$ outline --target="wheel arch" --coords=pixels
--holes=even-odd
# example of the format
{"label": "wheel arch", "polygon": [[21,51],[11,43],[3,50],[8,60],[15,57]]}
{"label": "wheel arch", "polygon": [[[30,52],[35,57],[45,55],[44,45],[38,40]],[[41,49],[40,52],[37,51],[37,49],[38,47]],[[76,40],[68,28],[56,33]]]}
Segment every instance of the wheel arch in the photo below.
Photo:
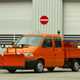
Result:
{"label": "wheel arch", "polygon": [[38,58],[37,61],[41,61],[43,64],[44,66],[45,64],[45,60],[42,58]]}

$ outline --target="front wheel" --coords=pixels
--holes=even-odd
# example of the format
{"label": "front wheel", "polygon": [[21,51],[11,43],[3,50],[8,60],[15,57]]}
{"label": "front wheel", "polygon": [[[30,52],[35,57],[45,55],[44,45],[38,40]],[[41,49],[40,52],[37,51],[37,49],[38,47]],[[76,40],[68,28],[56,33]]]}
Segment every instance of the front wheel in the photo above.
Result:
{"label": "front wheel", "polygon": [[16,72],[16,68],[8,68],[8,72],[11,73],[15,73]]}
{"label": "front wheel", "polygon": [[35,72],[39,72],[39,73],[43,72],[43,68],[44,69],[42,61],[37,61],[37,63],[35,65],[34,70]]}
{"label": "front wheel", "polygon": [[76,71],[79,71],[79,63],[75,61],[73,62],[72,71],[78,72]]}

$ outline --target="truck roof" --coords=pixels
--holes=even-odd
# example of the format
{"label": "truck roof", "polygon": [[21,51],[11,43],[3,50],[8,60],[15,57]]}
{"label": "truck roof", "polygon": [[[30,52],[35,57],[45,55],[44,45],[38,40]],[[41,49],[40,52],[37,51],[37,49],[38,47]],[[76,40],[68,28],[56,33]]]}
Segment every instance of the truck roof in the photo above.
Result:
{"label": "truck roof", "polygon": [[46,37],[55,37],[53,38],[58,37],[64,38],[63,37],[63,35],[59,34],[25,34],[27,35],[23,35],[23,37],[31,36],[35,36]]}

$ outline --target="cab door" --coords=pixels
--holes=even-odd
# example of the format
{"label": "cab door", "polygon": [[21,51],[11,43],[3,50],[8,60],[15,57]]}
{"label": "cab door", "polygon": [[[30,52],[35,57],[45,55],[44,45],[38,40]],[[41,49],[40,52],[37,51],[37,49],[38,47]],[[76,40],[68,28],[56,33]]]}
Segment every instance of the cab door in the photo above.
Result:
{"label": "cab door", "polygon": [[45,65],[48,67],[49,67],[53,66],[55,61],[55,57],[53,51],[53,40],[50,38],[45,38],[43,42],[41,51],[43,58],[44,56],[45,61]]}
{"label": "cab door", "polygon": [[63,43],[61,39],[56,39],[54,40],[55,46],[55,51],[54,49],[55,53],[55,66],[63,66],[64,64],[64,50]]}

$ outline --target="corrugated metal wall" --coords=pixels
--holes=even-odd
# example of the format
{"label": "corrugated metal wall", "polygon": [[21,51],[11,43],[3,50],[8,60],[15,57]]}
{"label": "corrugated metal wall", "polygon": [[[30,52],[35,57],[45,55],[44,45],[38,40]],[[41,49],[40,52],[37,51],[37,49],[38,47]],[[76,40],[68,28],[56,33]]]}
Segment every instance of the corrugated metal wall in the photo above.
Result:
{"label": "corrugated metal wall", "polygon": [[[40,33],[51,33],[49,34],[53,33],[56,34],[58,29],[59,30],[60,30],[62,34],[62,30],[63,22],[62,24],[63,20],[62,22],[63,17],[62,19],[63,14],[61,13],[63,13],[62,9],[63,11],[62,7],[63,5],[62,4],[62,0],[33,0],[33,10],[34,14],[33,12],[34,17],[33,15],[34,22],[32,23],[34,23],[33,28],[34,26],[35,33],[39,34]],[[42,25],[40,22],[40,17],[42,16],[45,15],[49,17],[49,21],[47,25]]]}

